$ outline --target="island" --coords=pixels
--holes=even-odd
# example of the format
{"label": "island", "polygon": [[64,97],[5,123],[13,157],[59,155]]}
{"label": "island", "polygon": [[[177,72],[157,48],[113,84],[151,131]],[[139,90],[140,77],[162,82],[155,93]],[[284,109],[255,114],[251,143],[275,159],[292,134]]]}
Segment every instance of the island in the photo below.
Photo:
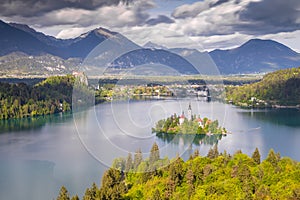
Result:
{"label": "island", "polygon": [[221,134],[226,135],[228,131],[224,128],[219,126],[219,123],[217,119],[213,121],[207,118],[208,117],[201,118],[199,114],[198,116],[192,114],[192,109],[191,104],[189,104],[188,108],[187,117],[186,115],[185,117],[184,110],[181,115],[177,115],[176,113],[172,115],[166,119],[162,119],[157,122],[154,128],[152,128],[152,132],[158,134],[166,133],[169,134],[204,134],[208,135],[217,134]]}

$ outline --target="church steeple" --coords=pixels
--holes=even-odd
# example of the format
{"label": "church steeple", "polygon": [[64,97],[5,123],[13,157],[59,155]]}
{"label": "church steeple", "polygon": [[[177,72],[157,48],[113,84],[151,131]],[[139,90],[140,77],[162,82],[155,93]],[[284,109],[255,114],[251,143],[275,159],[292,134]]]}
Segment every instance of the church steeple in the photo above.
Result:
{"label": "church steeple", "polygon": [[188,109],[188,113],[187,118],[189,121],[192,120],[192,112],[191,103],[189,103]]}

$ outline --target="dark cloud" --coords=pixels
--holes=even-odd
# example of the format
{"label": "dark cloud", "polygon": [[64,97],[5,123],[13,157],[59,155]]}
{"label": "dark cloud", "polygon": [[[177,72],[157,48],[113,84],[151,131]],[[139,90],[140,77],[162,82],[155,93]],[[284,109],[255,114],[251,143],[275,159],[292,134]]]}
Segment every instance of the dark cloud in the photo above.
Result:
{"label": "dark cloud", "polygon": [[210,4],[210,8],[221,5],[221,4],[229,2],[231,0],[218,0],[217,2],[213,3]]}
{"label": "dark cloud", "polygon": [[238,33],[256,36],[286,32],[292,32],[300,29],[300,0],[273,0],[249,1],[247,2],[239,0],[205,0],[191,4],[187,4],[177,7],[174,11],[172,15],[175,18],[185,19],[181,25],[185,33],[197,36],[228,35]]}
{"label": "dark cloud", "polygon": [[188,4],[181,6],[177,7],[172,14],[173,17],[175,18],[182,19],[191,17],[195,17],[202,12],[208,9],[219,6],[230,1],[231,0],[212,0],[214,1],[208,0],[203,0],[205,1],[201,1],[188,5]]}
{"label": "dark cloud", "polygon": [[[98,8],[90,11],[87,7],[79,9],[70,6],[65,8],[57,9],[50,11],[46,11],[30,16],[25,16],[15,15],[7,17],[1,13],[3,20],[13,22],[31,25],[37,28],[43,28],[53,26],[60,26],[64,28],[84,28],[98,25],[109,27],[111,28],[116,27],[134,26],[143,25],[149,19],[150,15],[147,11],[155,6],[153,0],[120,0],[118,1],[109,1],[110,3],[114,2],[119,5],[112,5],[108,6],[107,4],[99,4]],[[67,0],[75,2],[80,0]],[[92,2],[97,0],[89,0]],[[101,2],[98,0],[97,3]],[[132,3],[129,5],[127,4]]]}
{"label": "dark cloud", "polygon": [[26,17],[39,16],[52,11],[67,8],[77,8],[89,10],[94,10],[102,6],[111,5],[116,5],[120,3],[129,4],[135,0],[1,0],[0,8],[0,12],[2,16],[10,17],[13,16],[19,16]]}
{"label": "dark cloud", "polygon": [[234,27],[242,32],[245,32],[255,34],[263,34],[294,31],[300,29],[300,0],[265,0],[258,2],[252,2],[247,5],[243,11],[239,13],[239,18],[241,23]]}
{"label": "dark cloud", "polygon": [[155,25],[163,23],[168,24],[174,23],[175,21],[164,15],[160,15],[156,18],[152,18],[146,21],[146,24],[149,25]]}

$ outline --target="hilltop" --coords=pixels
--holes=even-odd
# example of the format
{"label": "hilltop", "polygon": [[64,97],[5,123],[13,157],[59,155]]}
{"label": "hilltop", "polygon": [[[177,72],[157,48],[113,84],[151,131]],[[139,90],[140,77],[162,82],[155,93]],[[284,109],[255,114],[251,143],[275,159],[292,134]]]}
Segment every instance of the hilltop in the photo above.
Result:
{"label": "hilltop", "polygon": [[287,106],[293,106],[300,105],[300,67],[282,70],[281,70],[265,75],[262,80],[256,83],[249,84],[241,86],[227,87],[226,92],[227,100],[231,101],[235,104],[243,106],[249,106],[260,107],[280,105]]}

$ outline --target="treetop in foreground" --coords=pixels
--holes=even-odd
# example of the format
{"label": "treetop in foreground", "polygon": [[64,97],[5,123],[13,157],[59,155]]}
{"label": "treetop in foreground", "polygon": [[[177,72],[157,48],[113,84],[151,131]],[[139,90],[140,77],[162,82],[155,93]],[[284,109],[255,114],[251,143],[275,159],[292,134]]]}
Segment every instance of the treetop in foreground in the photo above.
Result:
{"label": "treetop in foreground", "polygon": [[209,153],[207,157],[200,156],[198,152],[194,153],[189,160],[184,161],[179,157],[169,160],[169,164],[162,167],[155,167],[153,171],[147,171],[143,173],[136,173],[144,167],[152,168],[160,164],[163,159],[155,157],[150,163],[148,158],[142,160],[139,165],[126,172],[121,170],[125,168],[111,168],[103,175],[101,188],[97,188],[94,184],[89,191],[94,191],[95,196],[86,193],[83,199],[182,199],[186,200],[193,199],[259,199],[300,199],[300,164],[287,157],[282,157],[272,149],[265,160],[261,161],[259,150],[256,148],[251,158],[238,150],[233,156],[225,152],[219,153],[216,145]]}

